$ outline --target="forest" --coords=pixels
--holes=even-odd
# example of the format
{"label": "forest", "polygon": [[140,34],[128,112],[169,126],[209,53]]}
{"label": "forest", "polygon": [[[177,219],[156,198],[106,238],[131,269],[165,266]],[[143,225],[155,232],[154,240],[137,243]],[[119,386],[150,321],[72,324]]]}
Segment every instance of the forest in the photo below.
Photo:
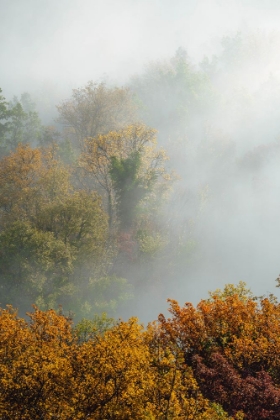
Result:
{"label": "forest", "polygon": [[[274,54],[279,44],[278,35],[254,31],[234,34],[221,39],[219,55],[206,56],[197,66],[182,47],[169,59],[150,63],[143,74],[133,75],[125,86],[117,86],[108,81],[90,82],[73,90],[71,96],[61,100],[53,111],[52,125],[45,125],[50,107],[39,101],[40,115],[30,94],[24,93],[10,101],[5,98],[5,92],[0,93],[0,269],[1,305],[13,304],[23,315],[33,303],[44,309],[60,306],[75,314],[77,320],[104,311],[111,316],[141,316],[146,323],[156,317],[168,297],[180,298],[188,292],[197,303],[208,279],[213,288],[242,280],[262,294],[261,284],[266,276],[273,283],[278,274],[278,215],[280,179],[277,170],[280,158],[279,121],[280,83],[274,71],[276,67]],[[45,92],[45,101],[48,105],[51,92]]]}
{"label": "forest", "polygon": [[[119,85],[107,80],[90,81],[75,89],[49,112],[49,91],[38,102],[26,91],[9,101],[0,89],[0,341],[0,419],[198,419],[279,419],[280,382],[278,360],[279,349],[280,305],[272,292],[256,297],[239,277],[258,283],[267,279],[274,281],[278,268],[280,128],[279,124],[280,80],[274,71],[280,39],[278,34],[246,31],[222,37],[217,55],[207,54],[200,63],[194,63],[182,47],[171,57],[149,63],[143,72],[132,76],[126,84]],[[228,285],[201,300],[201,283],[214,278]],[[165,314],[164,302],[168,297],[171,316]],[[199,304],[185,303],[189,292]],[[45,124],[50,115],[56,115],[51,124]]]}
{"label": "forest", "polygon": [[237,286],[228,285],[222,290],[216,290],[194,307],[190,302],[181,307],[176,300],[169,300],[171,317],[160,314],[157,321],[150,323],[145,330],[135,317],[125,321],[117,321],[104,315],[89,320],[85,319],[74,325],[70,317],[51,309],[44,311],[34,306],[34,310],[28,313],[28,320],[19,317],[11,305],[0,311],[0,403],[2,419],[122,419],[155,419],[231,420],[280,419],[280,383],[279,366],[280,306],[275,296],[256,298],[241,281]]}

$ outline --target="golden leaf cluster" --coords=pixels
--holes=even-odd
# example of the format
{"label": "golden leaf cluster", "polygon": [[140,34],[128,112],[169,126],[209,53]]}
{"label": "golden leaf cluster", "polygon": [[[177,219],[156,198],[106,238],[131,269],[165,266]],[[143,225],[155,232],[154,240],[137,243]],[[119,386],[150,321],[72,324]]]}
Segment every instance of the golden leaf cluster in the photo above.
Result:
{"label": "golden leaf cluster", "polygon": [[21,420],[30,419],[63,419],[67,420],[90,419],[184,419],[216,419],[216,412],[202,395],[190,368],[182,369],[183,363],[182,355],[178,353],[163,340],[158,325],[152,325],[146,330],[133,318],[126,322],[121,321],[104,332],[95,334],[86,341],[81,342],[68,318],[52,310],[42,311],[35,307],[33,312],[28,314],[30,318],[29,322],[18,317],[16,311],[11,307],[0,310],[0,418],[5,419]]}

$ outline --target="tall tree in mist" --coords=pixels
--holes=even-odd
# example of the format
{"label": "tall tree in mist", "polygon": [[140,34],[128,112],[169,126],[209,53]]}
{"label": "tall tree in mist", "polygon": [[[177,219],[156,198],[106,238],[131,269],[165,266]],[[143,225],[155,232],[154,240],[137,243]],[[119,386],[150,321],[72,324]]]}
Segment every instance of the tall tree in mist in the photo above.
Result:
{"label": "tall tree in mist", "polygon": [[141,108],[142,117],[146,123],[162,131],[161,137],[164,139],[168,136],[172,136],[185,129],[197,112],[202,112],[209,107],[214,97],[214,93],[211,85],[209,82],[208,76],[197,70],[191,62],[185,50],[180,47],[173,58],[168,60],[151,63],[143,75],[139,75],[132,78],[130,84],[131,90],[135,92],[141,104]]}
{"label": "tall tree in mist", "polygon": [[134,122],[137,118],[136,109],[136,104],[130,91],[126,88],[118,88],[120,87],[110,88],[104,83],[97,84],[90,81],[85,87],[73,90],[72,98],[64,102],[57,107],[59,114],[59,121],[64,125],[76,148],[82,147],[83,141],[87,138],[92,138],[100,134],[104,134],[110,131],[119,129],[130,123]]}
{"label": "tall tree in mist", "polygon": [[[140,124],[135,124],[126,127],[122,130],[109,132],[108,134],[86,139],[84,145],[84,151],[81,156],[81,165],[94,182],[94,188],[97,188],[104,195],[107,210],[109,215],[110,225],[112,225],[117,206],[120,219],[124,222],[125,218],[129,226],[132,222],[131,217],[137,203],[144,197],[155,180],[158,179],[158,184],[165,185],[170,177],[166,170],[164,163],[167,158],[164,151],[156,148],[156,143],[155,130]],[[129,194],[132,201],[127,198]],[[130,221],[126,218],[129,214]]]}
{"label": "tall tree in mist", "polygon": [[15,150],[18,144],[32,144],[33,146],[37,146],[43,135],[44,130],[39,117],[35,109],[35,105],[32,101],[28,93],[23,93],[20,98],[14,97],[13,101],[7,102],[3,96],[0,96],[0,120],[2,120],[0,131],[0,151],[2,155],[7,153],[12,150]]}
{"label": "tall tree in mist", "polygon": [[0,144],[1,150],[4,146],[5,142],[5,136],[9,129],[8,122],[11,113],[8,107],[8,103],[5,98],[2,94],[2,90],[0,87]]}
{"label": "tall tree in mist", "polygon": [[156,180],[156,173],[148,180],[143,177],[139,177],[139,173],[141,164],[141,159],[140,152],[135,152],[124,159],[119,159],[115,156],[111,156],[111,163],[110,176],[112,180],[112,184],[115,192],[117,209],[118,216],[121,224],[121,229],[128,229],[131,227],[135,214],[136,206],[147,194],[152,187],[152,185]]}

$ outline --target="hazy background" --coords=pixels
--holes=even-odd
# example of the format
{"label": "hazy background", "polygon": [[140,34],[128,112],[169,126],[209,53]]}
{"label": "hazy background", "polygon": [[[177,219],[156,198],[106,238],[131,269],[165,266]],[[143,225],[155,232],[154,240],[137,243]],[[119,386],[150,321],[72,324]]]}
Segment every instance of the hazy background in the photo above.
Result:
{"label": "hazy background", "polygon": [[118,0],[62,0],[58,2],[54,0],[27,0],[23,2],[19,0],[0,0],[0,26],[1,44],[0,54],[2,87],[8,97],[23,89],[31,91],[49,84],[56,90],[71,89],[93,79],[97,79],[105,75],[121,83],[126,82],[129,76],[142,70],[148,61],[171,56],[179,46],[186,48],[192,60],[197,62],[206,54],[216,53],[219,46],[219,39],[231,31],[242,30],[250,28],[277,29],[280,15],[280,6],[278,0],[186,0]]}
{"label": "hazy background", "polygon": [[[219,71],[209,76],[221,98],[202,113],[194,114],[185,131],[183,121],[178,134],[172,125],[166,130],[166,121],[160,121],[156,127],[159,131],[159,141],[166,147],[171,158],[170,166],[178,172],[181,178],[168,209],[166,219],[172,221],[175,230],[192,224],[190,235],[199,251],[194,252],[194,263],[190,263],[188,270],[178,268],[175,278],[169,278],[169,285],[160,296],[159,303],[145,295],[145,289],[139,293],[137,312],[153,318],[164,309],[163,299],[169,297],[184,301],[196,301],[206,296],[207,292],[228,283],[244,280],[256,294],[274,293],[279,296],[274,282],[280,271],[279,247],[280,229],[279,213],[280,205],[280,176],[278,150],[280,135],[280,86],[279,82],[280,48],[278,29],[280,18],[280,4],[277,0],[80,0],[0,0],[0,86],[7,99],[26,91],[34,98],[44,123],[51,124],[56,114],[55,106],[71,95],[71,90],[91,81],[107,80],[112,84],[124,85],[131,84],[132,77],[139,77],[149,71],[149,63],[170,59],[179,47],[186,49],[190,62],[198,68],[206,55],[210,64],[213,55],[219,58]],[[244,49],[242,61],[234,62],[235,51],[226,50],[220,42],[224,36],[234,37],[238,31],[246,37],[254,34],[258,47],[251,46],[249,58]],[[214,148],[217,152],[215,159],[210,153]]]}

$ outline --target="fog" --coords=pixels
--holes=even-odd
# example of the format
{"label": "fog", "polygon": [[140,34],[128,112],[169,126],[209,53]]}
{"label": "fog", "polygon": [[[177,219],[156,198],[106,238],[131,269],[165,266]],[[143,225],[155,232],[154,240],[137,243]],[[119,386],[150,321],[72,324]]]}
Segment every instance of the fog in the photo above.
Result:
{"label": "fog", "polygon": [[[279,215],[280,201],[280,36],[279,30],[280,5],[278,0],[121,0],[40,0],[0,0],[0,86],[8,99],[27,91],[33,97],[44,123],[51,124],[57,115],[55,106],[71,96],[71,89],[85,85],[89,80],[106,82],[112,85],[130,86],[144,103],[154,99],[155,109],[144,109],[141,119],[158,130],[159,145],[165,147],[170,157],[169,165],[179,176],[162,217],[162,223],[168,225],[171,232],[182,232],[185,241],[193,250],[188,253],[189,263],[185,261],[169,272],[162,273],[160,266],[153,266],[152,270],[156,278],[163,276],[164,284],[159,293],[146,286],[137,289],[137,298],[130,309],[143,320],[153,319],[166,308],[165,298],[178,299],[180,303],[187,301],[197,302],[207,296],[207,291],[222,287],[227,283],[245,281],[256,295],[272,293],[279,295],[275,280],[280,271],[279,247],[280,227]],[[171,117],[177,96],[167,96],[165,105],[157,94],[157,87],[147,89],[147,82],[156,66],[169,66],[179,47],[185,50],[189,61],[196,71],[207,75],[211,86],[208,93],[199,94],[198,105],[180,119]],[[147,266],[146,275],[151,273]]]}
{"label": "fog", "polygon": [[90,80],[95,80],[105,75],[123,84],[129,76],[142,69],[149,61],[165,57],[170,57],[179,46],[186,48],[192,60],[199,61],[205,53],[217,52],[219,38],[231,31],[241,30],[246,28],[277,29],[280,8],[276,0],[257,1],[235,0],[219,1],[211,0],[201,1],[193,0],[172,2],[171,0],[123,0],[116,2],[112,0],[85,0],[81,2],[76,0],[43,0],[39,2],[30,0],[25,2],[1,0],[0,4],[1,10],[1,49],[0,54],[2,87],[8,97],[23,89],[30,91],[37,89],[45,83],[52,83],[55,87],[72,89]]}

